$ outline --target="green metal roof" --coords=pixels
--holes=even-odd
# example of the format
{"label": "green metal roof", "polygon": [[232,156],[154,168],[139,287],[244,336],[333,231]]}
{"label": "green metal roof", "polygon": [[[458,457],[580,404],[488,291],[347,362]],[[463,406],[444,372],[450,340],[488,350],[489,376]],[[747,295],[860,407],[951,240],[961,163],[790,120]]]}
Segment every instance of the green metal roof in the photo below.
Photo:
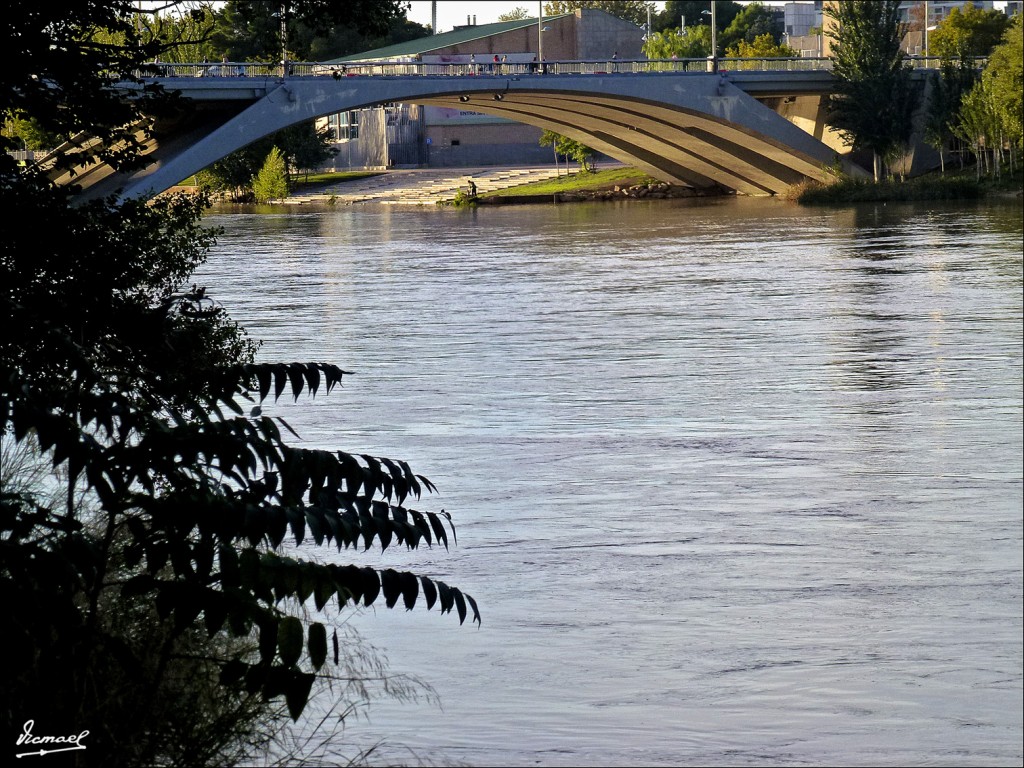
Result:
{"label": "green metal roof", "polygon": [[[537,26],[538,21],[536,17],[514,21],[500,22],[468,27],[426,37],[323,62],[329,64],[373,60],[391,60],[429,53],[435,50],[493,36],[518,29]],[[550,21],[574,14],[563,14],[544,18]]]}

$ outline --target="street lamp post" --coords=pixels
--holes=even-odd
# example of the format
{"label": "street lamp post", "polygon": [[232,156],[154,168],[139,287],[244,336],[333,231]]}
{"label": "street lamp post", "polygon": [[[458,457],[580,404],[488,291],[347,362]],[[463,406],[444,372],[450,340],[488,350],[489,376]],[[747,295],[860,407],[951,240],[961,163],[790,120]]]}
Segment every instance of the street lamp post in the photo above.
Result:
{"label": "street lamp post", "polygon": [[538,71],[543,72],[543,45],[542,41],[543,37],[542,21],[543,13],[543,0],[538,0],[538,26],[537,30],[538,38]]}
{"label": "street lamp post", "polygon": [[287,77],[288,71],[287,40],[287,0],[280,3],[280,38],[281,44],[282,78]]}
{"label": "street lamp post", "polygon": [[716,8],[716,0],[711,0],[711,64],[713,72],[717,72],[717,31]]}
{"label": "street lamp post", "polygon": [[709,62],[709,71],[713,72],[717,72],[717,31],[716,8],[716,4],[715,0],[711,0],[710,4],[711,10],[707,10],[701,11],[701,15],[710,15],[711,41],[711,53],[708,58]]}
{"label": "street lamp post", "polygon": [[[923,55],[927,57],[929,53],[928,50],[928,36],[929,14],[929,5],[928,0],[924,0],[924,5],[923,36]],[[925,66],[927,66],[926,62]]]}

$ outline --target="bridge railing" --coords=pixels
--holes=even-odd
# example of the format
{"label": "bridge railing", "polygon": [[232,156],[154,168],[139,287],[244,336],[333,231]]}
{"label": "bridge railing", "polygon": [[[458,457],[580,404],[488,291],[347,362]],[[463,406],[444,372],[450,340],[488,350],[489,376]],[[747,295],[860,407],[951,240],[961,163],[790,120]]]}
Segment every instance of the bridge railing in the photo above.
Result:
{"label": "bridge railing", "polygon": [[[704,73],[711,71],[761,71],[782,72],[831,71],[831,60],[826,57],[779,57],[739,58],[721,57],[714,60],[707,58],[669,59],[614,59],[499,62],[466,62],[373,61],[340,63],[308,62],[271,63],[249,62],[151,63],[137,71],[140,77],[252,77],[267,78],[329,76],[336,78],[374,76],[514,76],[558,74],[602,75],[619,74]],[[915,69],[938,68],[941,62],[938,57],[909,56],[906,61]],[[985,60],[975,60],[976,66],[982,66]]]}

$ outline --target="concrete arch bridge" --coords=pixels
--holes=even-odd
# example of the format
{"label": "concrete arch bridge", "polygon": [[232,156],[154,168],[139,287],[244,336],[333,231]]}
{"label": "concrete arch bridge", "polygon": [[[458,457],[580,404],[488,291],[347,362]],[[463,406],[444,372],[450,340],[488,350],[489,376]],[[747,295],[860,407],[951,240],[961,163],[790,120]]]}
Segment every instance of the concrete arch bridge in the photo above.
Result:
{"label": "concrete arch bridge", "polygon": [[[56,181],[80,186],[80,201],[117,193],[122,197],[156,195],[227,155],[277,130],[330,114],[386,103],[413,103],[465,109],[504,117],[566,135],[666,182],[749,195],[775,195],[806,179],[825,180],[838,155],[824,120],[823,103],[834,81],[827,69],[752,69],[707,71],[707,62],[700,60],[701,72],[678,62],[612,62],[562,62],[548,65],[544,74],[524,65],[493,73],[402,63],[342,70],[322,65],[294,65],[286,76],[259,64],[219,65],[177,65],[149,80],[181,95],[189,108],[183,113],[154,120],[145,130],[149,165],[128,176],[101,165],[81,168]],[[863,170],[844,161],[846,171],[863,175]],[[809,67],[807,60],[793,59],[788,64]]]}

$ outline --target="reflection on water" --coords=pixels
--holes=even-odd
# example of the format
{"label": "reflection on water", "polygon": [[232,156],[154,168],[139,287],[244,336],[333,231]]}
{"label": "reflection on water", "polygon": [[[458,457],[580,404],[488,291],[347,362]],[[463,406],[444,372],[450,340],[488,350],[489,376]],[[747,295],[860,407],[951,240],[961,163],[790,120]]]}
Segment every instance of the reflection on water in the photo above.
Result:
{"label": "reflection on water", "polygon": [[[357,207],[280,215],[210,217],[227,230],[202,279],[264,346],[266,359],[325,359],[356,371],[336,396],[276,406],[308,444],[404,458],[439,485],[441,495],[422,506],[454,513],[460,546],[444,551],[366,553],[363,563],[419,570],[458,585],[479,598],[485,623],[476,631],[434,613],[381,611],[357,620],[364,634],[387,649],[394,669],[419,674],[438,688],[444,710],[381,702],[345,738],[364,746],[384,737],[432,761],[491,765],[868,764],[1021,764],[1022,317],[1021,214],[1019,206],[873,206],[812,212],[779,202],[735,199],[444,211]],[[408,753],[383,749],[381,761],[406,759]]]}

